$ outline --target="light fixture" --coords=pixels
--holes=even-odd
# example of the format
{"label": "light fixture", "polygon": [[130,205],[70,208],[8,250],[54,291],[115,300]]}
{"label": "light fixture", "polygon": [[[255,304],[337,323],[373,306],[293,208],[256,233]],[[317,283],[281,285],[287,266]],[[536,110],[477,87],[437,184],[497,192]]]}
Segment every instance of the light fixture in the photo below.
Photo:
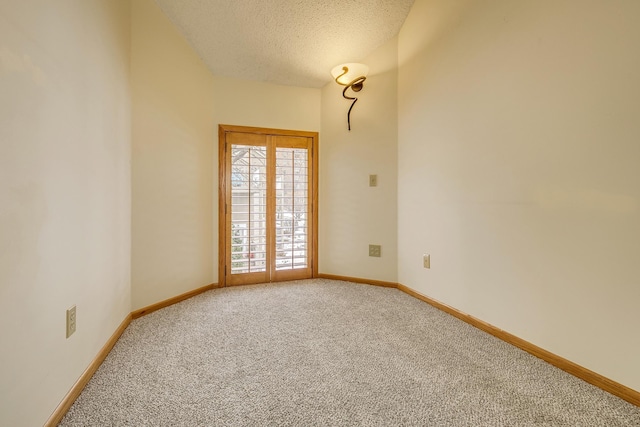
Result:
{"label": "light fixture", "polygon": [[337,83],[345,87],[342,93],[344,98],[353,101],[348,111],[347,117],[348,121],[348,129],[350,132],[350,117],[351,111],[358,99],[357,97],[348,96],[346,93],[349,88],[354,92],[358,92],[362,90],[364,82],[368,73],[369,69],[367,65],[356,63],[345,63],[332,68],[331,73],[336,82]]}

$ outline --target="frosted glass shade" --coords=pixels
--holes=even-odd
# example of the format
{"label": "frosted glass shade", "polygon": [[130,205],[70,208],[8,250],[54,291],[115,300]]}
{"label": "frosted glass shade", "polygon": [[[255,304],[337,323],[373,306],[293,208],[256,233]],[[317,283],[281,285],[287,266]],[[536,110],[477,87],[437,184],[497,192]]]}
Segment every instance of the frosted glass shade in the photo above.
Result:
{"label": "frosted glass shade", "polygon": [[347,66],[348,71],[345,75],[340,77],[337,82],[342,85],[347,85],[351,82],[357,78],[362,77],[366,77],[369,71],[369,67],[363,64],[357,63],[346,63],[334,67],[331,71],[334,80],[344,72],[343,68]]}

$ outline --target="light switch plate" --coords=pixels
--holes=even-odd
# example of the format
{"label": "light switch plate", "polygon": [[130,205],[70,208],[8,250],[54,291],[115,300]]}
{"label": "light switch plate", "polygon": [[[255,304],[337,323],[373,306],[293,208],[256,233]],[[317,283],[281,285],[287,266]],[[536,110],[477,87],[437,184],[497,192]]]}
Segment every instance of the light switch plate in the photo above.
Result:
{"label": "light switch plate", "polygon": [[377,175],[373,174],[371,175],[369,175],[369,186],[372,187],[376,187],[377,185]]}
{"label": "light switch plate", "polygon": [[423,267],[427,269],[430,269],[430,254],[424,254],[423,257]]}

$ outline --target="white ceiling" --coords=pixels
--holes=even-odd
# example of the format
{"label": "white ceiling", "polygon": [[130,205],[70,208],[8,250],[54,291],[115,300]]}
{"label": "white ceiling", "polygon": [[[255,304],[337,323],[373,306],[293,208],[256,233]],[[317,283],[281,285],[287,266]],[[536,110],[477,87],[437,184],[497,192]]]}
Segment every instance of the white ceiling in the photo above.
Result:
{"label": "white ceiling", "polygon": [[321,87],[331,80],[330,70],[336,65],[346,62],[358,62],[398,33],[414,1],[409,0],[154,0],[177,27],[214,74],[271,83],[305,87]]}

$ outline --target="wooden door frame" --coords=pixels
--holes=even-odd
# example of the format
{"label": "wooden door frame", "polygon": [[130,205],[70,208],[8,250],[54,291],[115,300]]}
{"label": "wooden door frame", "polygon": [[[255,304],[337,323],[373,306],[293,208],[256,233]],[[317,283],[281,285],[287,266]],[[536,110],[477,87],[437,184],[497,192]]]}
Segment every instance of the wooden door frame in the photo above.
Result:
{"label": "wooden door frame", "polygon": [[234,132],[257,134],[271,136],[294,136],[312,138],[312,144],[311,153],[312,159],[311,208],[312,221],[311,226],[311,265],[312,277],[317,277],[318,273],[318,175],[318,148],[319,136],[318,132],[301,131],[219,124],[218,129],[218,178],[219,182],[218,209],[218,286],[227,287],[225,269],[227,263],[226,244],[227,237],[225,211],[228,207],[226,201],[226,185],[230,180],[231,171],[227,169],[226,160],[226,132]]}

